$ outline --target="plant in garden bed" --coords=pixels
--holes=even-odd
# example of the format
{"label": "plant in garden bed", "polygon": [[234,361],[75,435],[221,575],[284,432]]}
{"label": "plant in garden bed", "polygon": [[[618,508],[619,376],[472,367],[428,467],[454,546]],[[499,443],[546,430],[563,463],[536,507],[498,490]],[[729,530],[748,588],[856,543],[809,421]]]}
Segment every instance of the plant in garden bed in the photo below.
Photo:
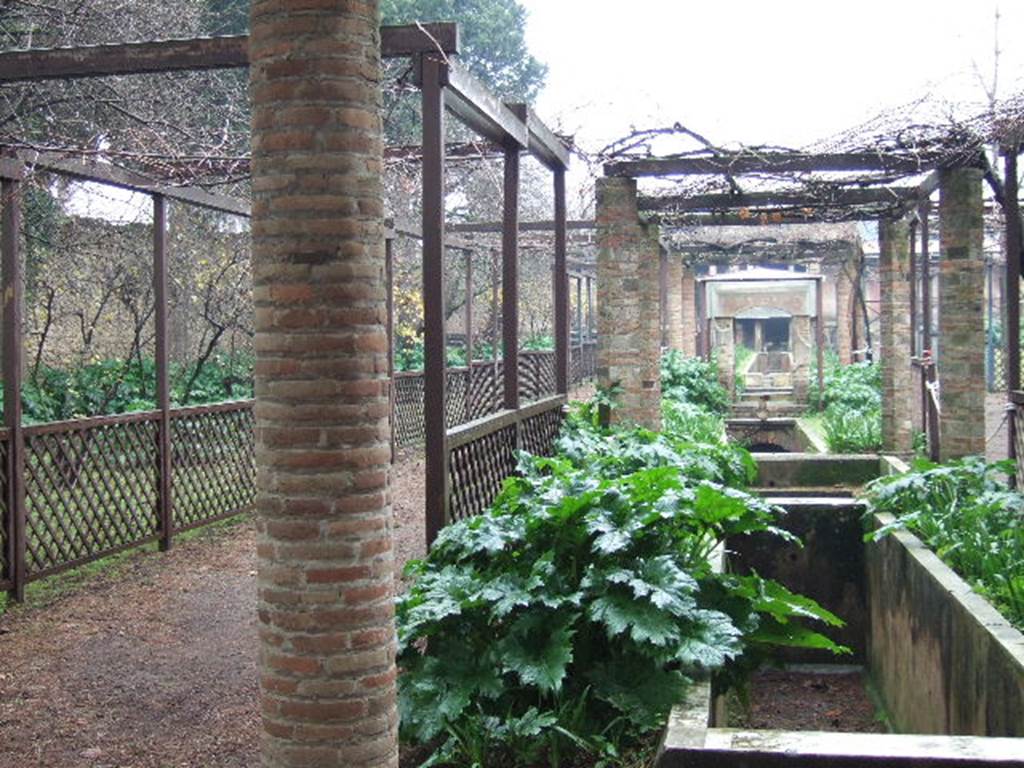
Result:
{"label": "plant in garden bed", "polygon": [[943,464],[918,461],[911,472],[882,478],[872,482],[864,491],[870,514],[887,513],[895,520],[866,535],[876,540],[895,530],[908,529],[923,540],[925,544],[984,596],[1018,628],[1024,629],[1024,494],[1006,489],[1005,478],[1015,472],[1012,460],[988,464],[980,457],[969,457]]}
{"label": "plant in garden bed", "polygon": [[683,402],[688,402],[702,407],[710,412],[725,416],[729,409],[729,394],[718,380],[718,365],[716,360],[706,361],[698,357],[687,357],[676,350],[670,350],[662,356],[660,377],[663,398]]}
{"label": "plant in garden bed", "polygon": [[407,574],[416,580],[398,603],[400,698],[403,737],[435,749],[425,765],[498,766],[621,765],[658,730],[693,678],[711,673],[738,674],[780,644],[840,649],[825,637],[802,626],[797,619],[808,618],[838,626],[839,620],[815,603],[763,578],[715,572],[708,557],[727,537],[765,531],[789,537],[773,526],[776,510],[763,501],[725,483],[740,484],[748,477],[751,462],[741,449],[725,445],[703,446],[642,430],[603,430],[578,416],[560,438],[558,458],[520,457],[520,476],[509,480],[489,512],[444,528],[426,559],[410,564]]}
{"label": "plant in garden bed", "polygon": [[[822,427],[830,450],[839,453],[852,453],[878,450],[881,446],[881,369],[877,363],[856,363],[842,367],[834,351],[827,354],[822,402],[823,406]],[[817,377],[812,375],[809,393],[809,401],[816,406],[818,402]]]}

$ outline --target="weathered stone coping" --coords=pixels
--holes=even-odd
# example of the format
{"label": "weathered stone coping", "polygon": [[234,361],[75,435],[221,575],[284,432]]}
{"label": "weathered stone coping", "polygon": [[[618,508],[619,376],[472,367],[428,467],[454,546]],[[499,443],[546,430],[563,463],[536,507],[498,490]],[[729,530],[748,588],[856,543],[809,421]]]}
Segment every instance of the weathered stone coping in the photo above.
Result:
{"label": "weathered stone coping", "polygon": [[1024,753],[1017,739],[819,732],[771,731],[752,731],[718,728],[708,728],[702,734],[681,727],[673,729],[671,725],[656,765],[660,768],[812,768],[862,768],[869,766],[892,768],[965,768],[973,766],[995,767],[1024,766]]}

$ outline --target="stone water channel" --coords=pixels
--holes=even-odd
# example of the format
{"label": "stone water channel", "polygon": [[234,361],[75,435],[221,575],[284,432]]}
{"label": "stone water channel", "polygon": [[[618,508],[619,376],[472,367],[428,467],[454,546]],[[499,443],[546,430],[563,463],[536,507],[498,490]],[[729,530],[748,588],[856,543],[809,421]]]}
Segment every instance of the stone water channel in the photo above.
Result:
{"label": "stone water channel", "polygon": [[882,524],[884,520],[864,521],[864,508],[854,493],[870,479],[907,469],[899,459],[875,455],[840,456],[801,451],[806,439],[796,419],[772,418],[760,419],[730,419],[729,435],[749,442],[752,431],[775,447],[770,452],[754,454],[759,466],[755,489],[788,512],[780,524],[805,542],[802,548],[766,534],[727,541],[724,567],[742,572],[750,568],[818,601],[848,622],[831,636],[854,653],[838,660],[827,652],[792,649],[783,659],[789,665],[859,665],[892,733],[862,733],[729,729],[726,699],[715,696],[710,681],[696,686],[686,702],[674,708],[657,761],[658,768],[793,766],[800,768],[863,766],[1024,766],[1024,638],[910,533],[897,533],[878,542],[864,542],[865,526]]}

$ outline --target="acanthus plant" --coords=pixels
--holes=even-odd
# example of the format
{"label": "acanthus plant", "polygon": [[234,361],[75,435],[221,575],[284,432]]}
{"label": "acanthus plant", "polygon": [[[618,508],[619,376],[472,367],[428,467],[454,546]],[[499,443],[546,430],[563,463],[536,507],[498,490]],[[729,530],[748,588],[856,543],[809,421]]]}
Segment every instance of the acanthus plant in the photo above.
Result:
{"label": "acanthus plant", "polygon": [[700,445],[642,430],[607,430],[575,417],[562,435],[557,458],[521,457],[518,477],[511,478],[489,512],[444,528],[427,558],[408,567],[414,583],[398,603],[400,702],[404,738],[436,748],[426,764],[461,766],[555,766],[571,764],[586,752],[594,765],[617,765],[665,723],[668,712],[695,679],[715,672],[724,678],[744,672],[779,644],[845,650],[801,623],[804,618],[839,627],[839,619],[813,602],[761,577],[717,572],[710,557],[728,537],[768,531],[787,538],[774,524],[778,510],[742,489],[753,464],[742,449],[724,445]]}

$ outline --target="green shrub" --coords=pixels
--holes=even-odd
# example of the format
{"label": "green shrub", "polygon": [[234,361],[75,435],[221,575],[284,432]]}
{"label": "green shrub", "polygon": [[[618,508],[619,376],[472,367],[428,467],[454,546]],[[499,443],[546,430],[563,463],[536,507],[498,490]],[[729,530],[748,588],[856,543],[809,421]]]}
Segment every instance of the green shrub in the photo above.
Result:
{"label": "green shrub", "polygon": [[719,382],[717,361],[713,360],[709,362],[697,357],[686,357],[676,350],[670,350],[661,357],[661,384],[663,398],[690,403],[701,406],[710,412],[725,415],[729,408],[729,394]]}
{"label": "green shrub", "polygon": [[974,456],[939,465],[919,460],[910,473],[875,480],[865,489],[870,513],[887,513],[895,516],[895,521],[870,534],[876,540],[894,530],[906,528],[918,535],[925,543],[1020,629],[1024,629],[1024,494],[1006,489],[1004,478],[1014,472],[1013,461],[1005,461],[988,464],[980,457]]}
{"label": "green shrub", "polygon": [[[878,450],[882,445],[881,424],[881,369],[879,364],[863,362],[842,366],[834,352],[827,349],[825,374],[823,378],[824,388],[822,425],[830,451],[840,453],[870,452]],[[809,399],[812,409],[817,409],[819,403],[816,368],[812,375],[809,388]]]}
{"label": "green shrub", "polygon": [[829,450],[834,453],[866,453],[876,451],[882,446],[881,407],[862,410],[834,403],[828,406],[823,414],[822,425]]}
{"label": "green shrub", "polygon": [[663,431],[677,438],[699,443],[713,443],[721,441],[724,435],[724,421],[721,416],[692,403],[663,398],[662,405]]}
{"label": "green shrub", "polygon": [[519,477],[509,479],[490,512],[444,528],[425,560],[410,564],[406,573],[416,581],[398,602],[400,707],[403,737],[435,749],[429,765],[498,766],[576,765],[584,752],[598,765],[618,765],[664,723],[668,712],[696,676],[741,671],[780,644],[840,649],[794,620],[803,617],[838,625],[840,621],[816,604],[758,576],[715,573],[708,558],[726,537],[766,531],[789,537],[773,527],[776,511],[765,502],[720,481],[741,481],[750,475],[739,448],[696,446],[643,430],[600,430],[579,413],[559,440],[559,458],[521,457]]}

